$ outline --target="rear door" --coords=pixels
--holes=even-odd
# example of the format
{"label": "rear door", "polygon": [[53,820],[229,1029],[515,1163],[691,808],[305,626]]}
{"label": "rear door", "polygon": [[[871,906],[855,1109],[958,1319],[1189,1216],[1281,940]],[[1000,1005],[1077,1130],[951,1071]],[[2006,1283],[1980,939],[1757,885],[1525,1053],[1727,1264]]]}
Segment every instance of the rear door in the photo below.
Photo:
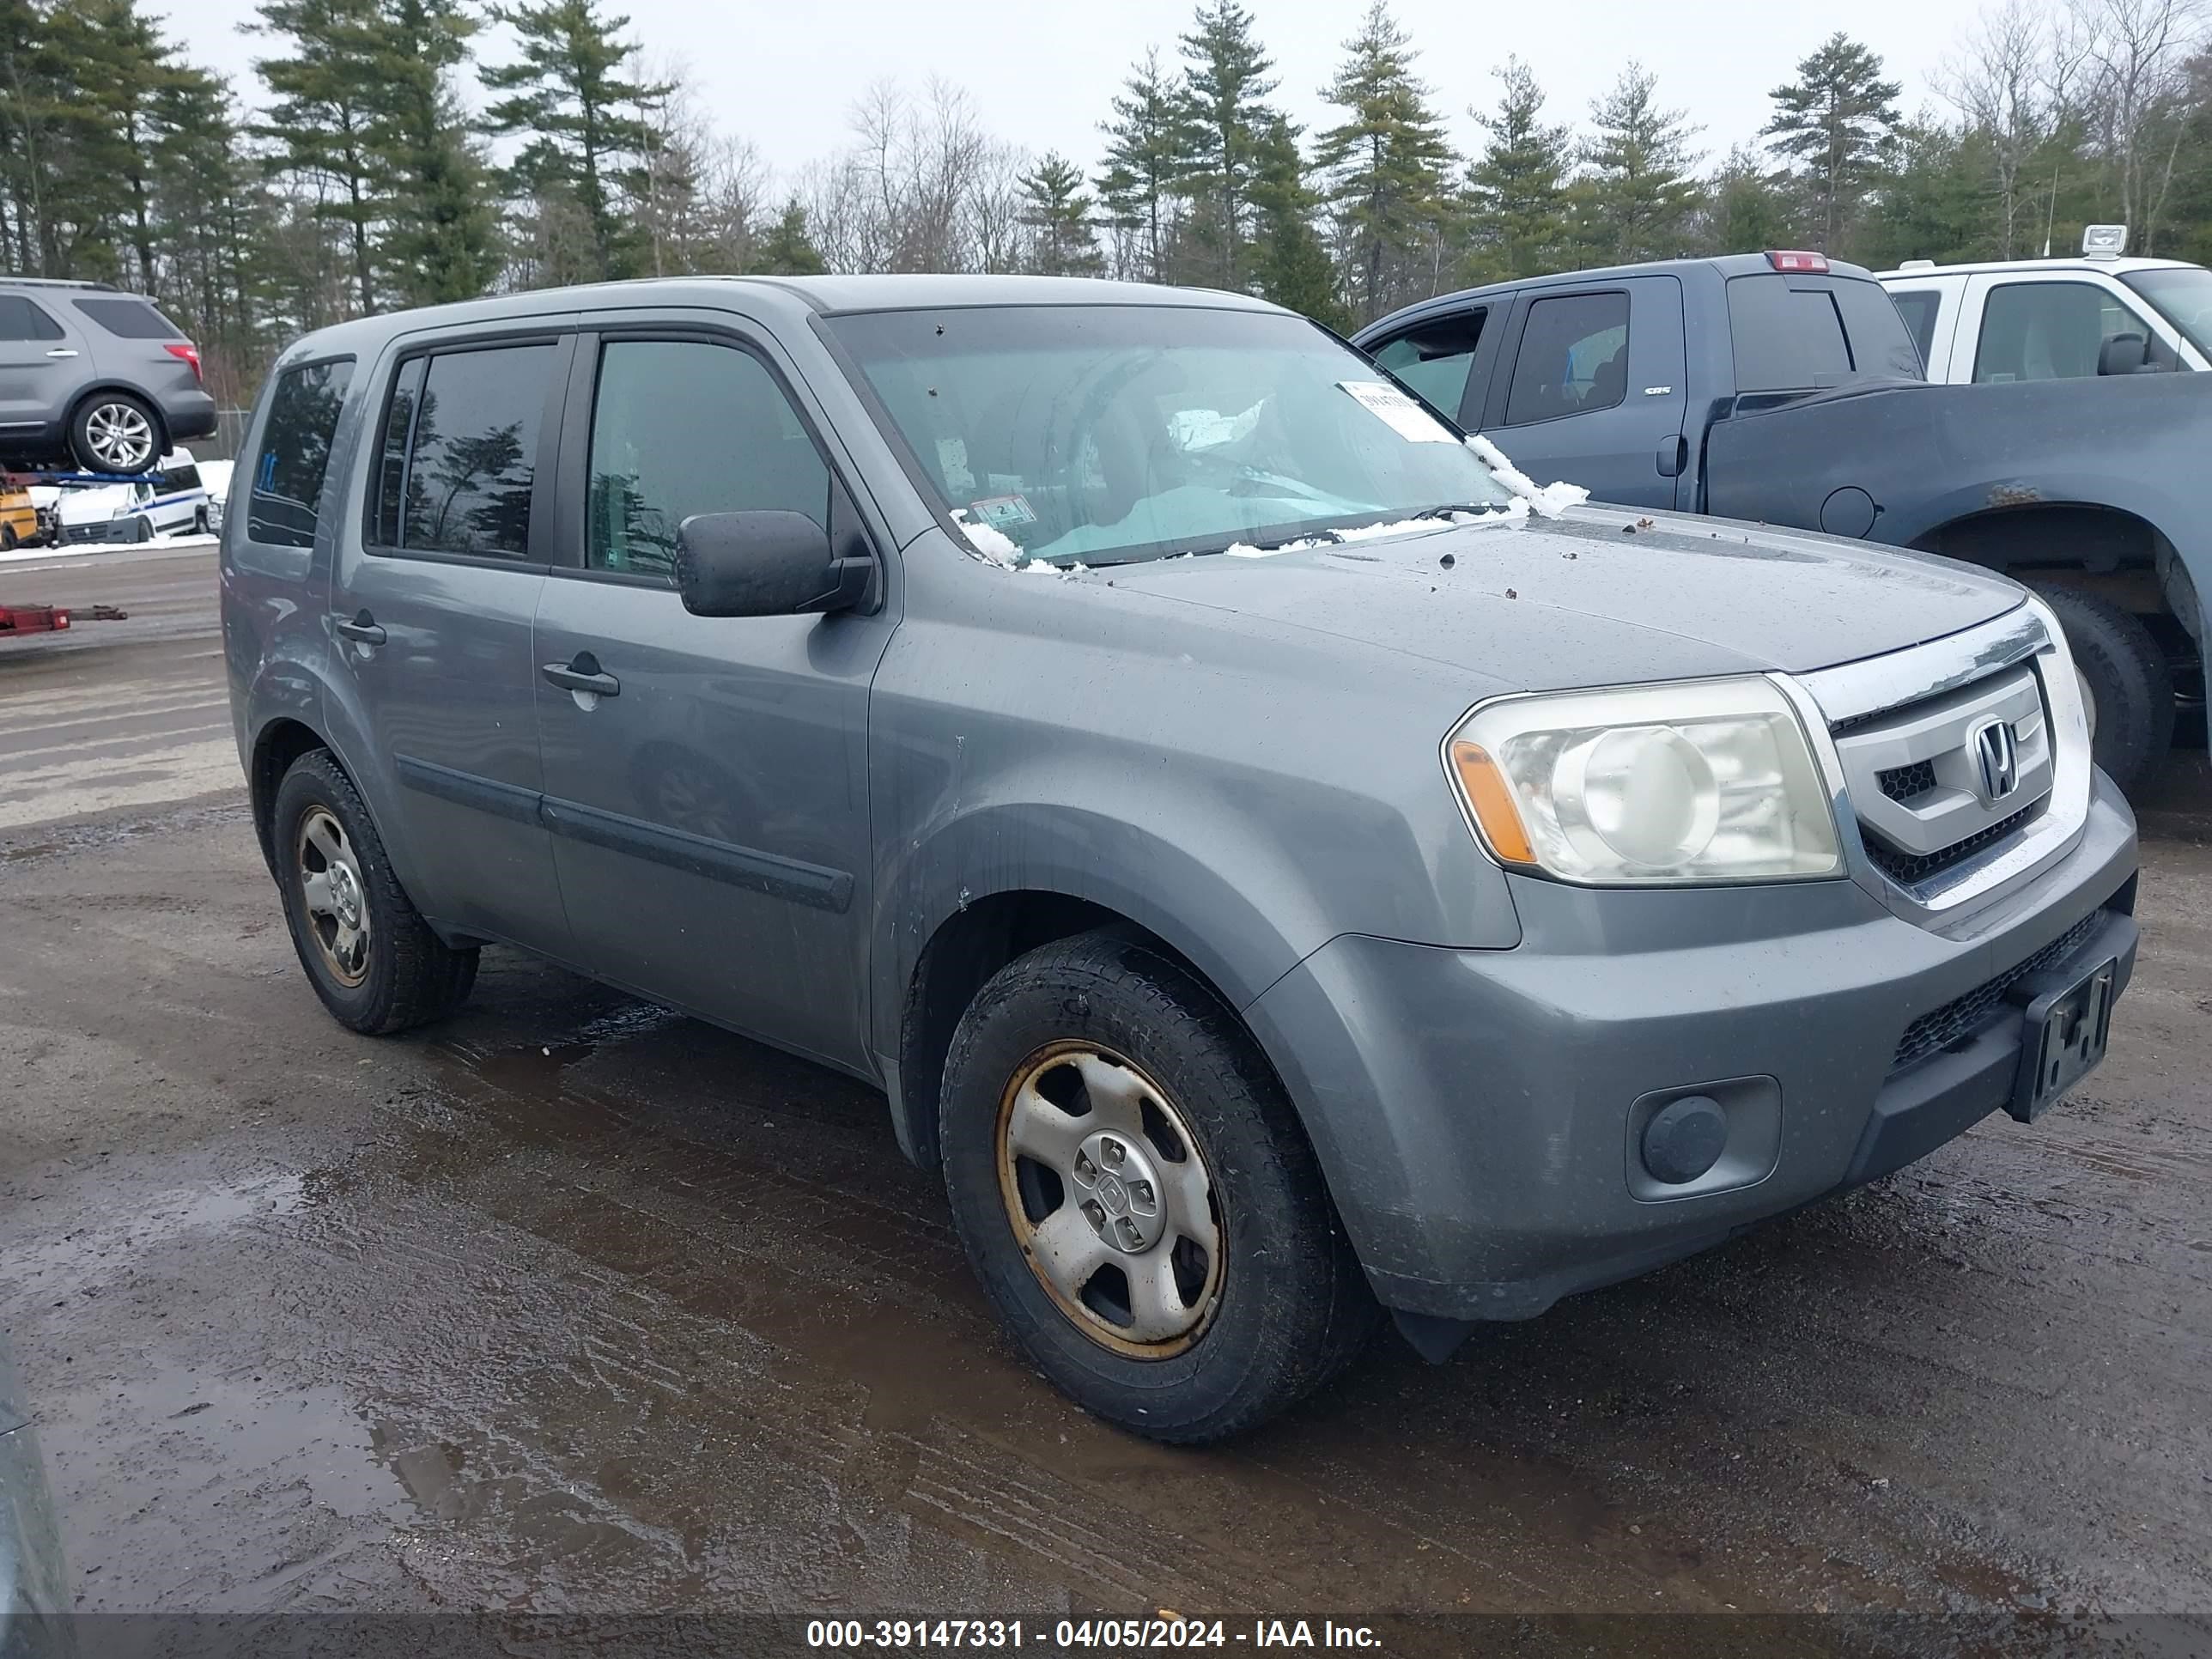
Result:
{"label": "rear door", "polygon": [[[404,849],[412,897],[427,915],[465,935],[507,941],[566,959],[570,942],[540,806],[542,773],[533,703],[538,673],[531,639],[550,546],[550,507],[562,388],[573,339],[567,328],[538,318],[498,330],[414,338],[385,367],[368,435],[365,511],[339,536],[330,617],[337,653],[365,729],[381,830]],[[258,476],[248,512],[265,514]]]}
{"label": "rear door", "polygon": [[1686,460],[1683,424],[1687,406],[1680,284],[1676,276],[1653,276],[1537,289],[1517,299],[1479,424],[1522,471],[1542,482],[1561,479],[1584,486],[1596,500],[1628,505],[1672,507]]}
{"label": "rear door", "polygon": [[58,428],[76,393],[92,374],[92,362],[82,327],[45,290],[37,295],[0,286],[0,440],[11,431]]}

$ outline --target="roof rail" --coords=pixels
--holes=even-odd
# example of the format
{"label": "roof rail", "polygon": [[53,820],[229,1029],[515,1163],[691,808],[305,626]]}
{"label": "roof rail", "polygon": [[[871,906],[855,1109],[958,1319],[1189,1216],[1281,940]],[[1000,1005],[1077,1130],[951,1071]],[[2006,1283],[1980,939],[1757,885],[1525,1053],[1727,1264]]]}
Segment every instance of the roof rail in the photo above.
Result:
{"label": "roof rail", "polygon": [[111,291],[118,291],[114,284],[102,281],[51,278],[0,273],[0,287],[29,287]]}

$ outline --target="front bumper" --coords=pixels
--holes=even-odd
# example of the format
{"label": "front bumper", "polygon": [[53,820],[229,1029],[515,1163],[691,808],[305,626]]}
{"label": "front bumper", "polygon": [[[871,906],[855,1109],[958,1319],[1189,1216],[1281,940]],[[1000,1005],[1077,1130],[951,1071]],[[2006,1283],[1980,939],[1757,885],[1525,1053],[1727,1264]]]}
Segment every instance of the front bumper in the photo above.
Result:
{"label": "front bumper", "polygon": [[[1344,1222],[1379,1298],[1393,1310],[1449,1320],[1528,1318],[1565,1295],[1634,1275],[1717,1243],[1749,1224],[1902,1166],[1953,1138],[2011,1098],[2024,1024],[2016,1007],[1981,994],[2039,953],[2064,955],[2047,970],[2118,956],[2122,988],[2134,963],[2135,823],[2117,791],[2099,774],[2081,838],[2066,857],[2002,902],[1944,932],[1901,919],[1849,880],[1729,889],[1600,892],[1516,878],[1524,943],[1511,951],[1459,951],[1361,936],[1340,936],[1313,954],[1252,1004],[1246,1015],[1301,1109]],[[1632,1136],[1653,1100],[1705,1085],[1756,1127],[1748,1152],[1674,1196],[1657,1196],[1641,1175]],[[1961,1016],[1936,1050],[1900,1066],[1899,1043],[1915,1020]]]}

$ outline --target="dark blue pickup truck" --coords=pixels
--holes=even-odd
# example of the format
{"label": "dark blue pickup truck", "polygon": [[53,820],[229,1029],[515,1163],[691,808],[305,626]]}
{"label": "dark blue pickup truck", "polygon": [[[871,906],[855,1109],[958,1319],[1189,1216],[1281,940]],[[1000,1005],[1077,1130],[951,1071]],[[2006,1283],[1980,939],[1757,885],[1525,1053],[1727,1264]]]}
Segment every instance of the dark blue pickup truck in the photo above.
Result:
{"label": "dark blue pickup truck", "polygon": [[2212,522],[2198,493],[2212,438],[2212,377],[2179,374],[1947,386],[1925,383],[1917,349],[1885,291],[1864,270],[1808,253],[1775,252],[1549,276],[1444,295],[1400,311],[1363,331],[1354,341],[1403,384],[1468,429],[1486,432],[1528,474],[1576,482],[1607,501],[1812,529],[1942,554],[2014,575],[2041,590],[2066,625],[2089,705],[2098,761],[2125,787],[2142,781],[2172,741],[2177,707],[2202,707],[2203,614],[2198,597],[2212,577]]}

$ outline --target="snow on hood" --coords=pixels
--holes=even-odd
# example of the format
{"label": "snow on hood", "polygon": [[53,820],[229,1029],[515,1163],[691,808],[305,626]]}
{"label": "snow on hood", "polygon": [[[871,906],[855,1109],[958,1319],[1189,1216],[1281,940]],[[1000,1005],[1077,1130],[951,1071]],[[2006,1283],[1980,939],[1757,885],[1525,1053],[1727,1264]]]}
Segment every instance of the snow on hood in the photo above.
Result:
{"label": "snow on hood", "polygon": [[100,521],[126,514],[133,504],[132,485],[112,484],[64,491],[58,505],[59,515],[64,523],[82,523]]}

